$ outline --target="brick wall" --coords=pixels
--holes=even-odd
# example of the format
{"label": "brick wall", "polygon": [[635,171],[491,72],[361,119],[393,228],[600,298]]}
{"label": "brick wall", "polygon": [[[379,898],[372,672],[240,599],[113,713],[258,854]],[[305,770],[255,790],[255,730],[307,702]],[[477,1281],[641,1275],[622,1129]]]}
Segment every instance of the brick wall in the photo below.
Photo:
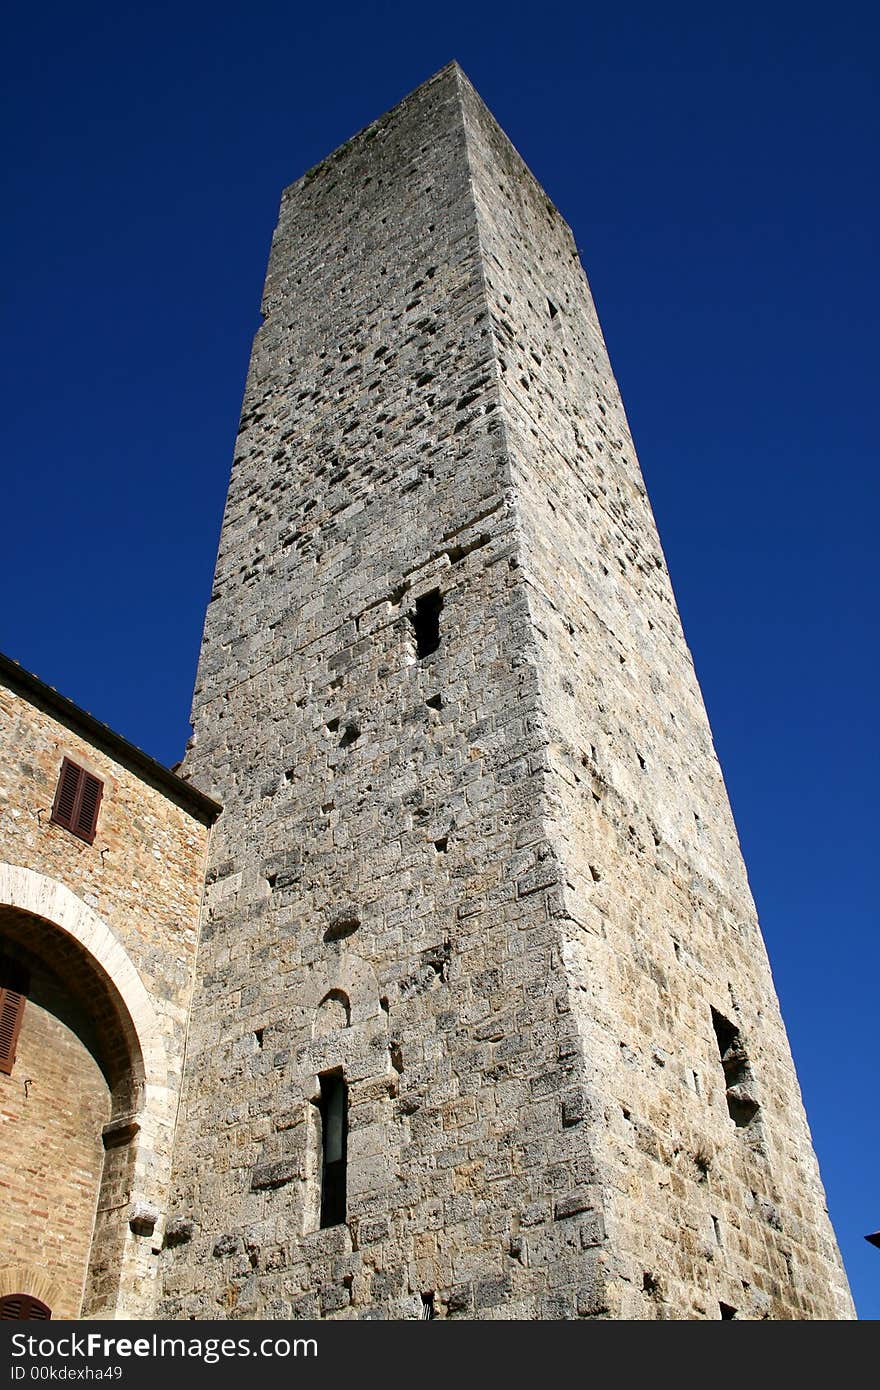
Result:
{"label": "brick wall", "polygon": [[51,1311],[54,1319],[79,1316],[104,1153],[100,1132],[110,1117],[110,1090],[95,1059],[73,1029],[31,998],[26,1006],[12,1075],[0,1075],[0,1269],[25,1263],[40,1268],[52,1283]]}

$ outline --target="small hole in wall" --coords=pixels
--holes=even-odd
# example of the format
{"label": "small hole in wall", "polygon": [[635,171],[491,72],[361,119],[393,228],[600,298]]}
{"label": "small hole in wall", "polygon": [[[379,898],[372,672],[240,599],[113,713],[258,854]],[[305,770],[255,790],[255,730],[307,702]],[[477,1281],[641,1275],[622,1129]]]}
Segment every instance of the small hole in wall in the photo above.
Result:
{"label": "small hole in wall", "polygon": [[254,1031],[254,1037],[256,1041],[258,1049],[262,1049],[264,1037],[264,1028],[260,1028]]}
{"label": "small hole in wall", "polygon": [[425,703],[427,707],[438,711],[442,709],[442,697],[439,693],[427,699]]}
{"label": "small hole in wall", "polygon": [[270,889],[270,891],[274,890],[277,884],[278,876],[277,874],[273,874],[267,877],[267,883]]}
{"label": "small hole in wall", "polygon": [[421,1316],[422,1320],[432,1320],[436,1318],[436,1315],[433,1292],[421,1293],[422,1311]]}
{"label": "small hole in wall", "polygon": [[711,1218],[716,1242],[720,1247],[722,1243],[720,1223],[714,1215]]}
{"label": "small hole in wall", "polygon": [[392,1040],[388,1045],[390,1059],[393,1067],[399,1074],[403,1074],[404,1068],[402,1050],[399,1042]]}
{"label": "small hole in wall", "polygon": [[448,848],[448,837],[444,836],[434,841],[434,848],[439,853],[446,853]]}
{"label": "small hole in wall", "polygon": [[696,1071],[692,1071],[693,1084],[695,1092],[698,1097],[701,1096],[701,1087],[699,1075]]}
{"label": "small hole in wall", "polygon": [[673,940],[673,946],[676,959],[680,959],[681,955],[681,949],[680,944],[677,940]]}
{"label": "small hole in wall", "polygon": [[327,943],[343,939],[351,935],[359,929],[361,924],[360,919],[353,913],[341,912],[334,915],[330,923],[323,933],[323,940]]}
{"label": "small hole in wall", "polygon": [[346,725],[339,743],[339,747],[343,749],[350,747],[357,741],[360,736],[361,732],[360,728],[356,722],[350,721]]}
{"label": "small hole in wall", "polygon": [[379,1001],[380,1007],[385,1013],[389,1013],[389,1001],[387,996],[381,996]]}
{"label": "small hole in wall", "polygon": [[737,1309],[723,1302],[719,1302],[721,1320],[735,1320],[737,1317]]}

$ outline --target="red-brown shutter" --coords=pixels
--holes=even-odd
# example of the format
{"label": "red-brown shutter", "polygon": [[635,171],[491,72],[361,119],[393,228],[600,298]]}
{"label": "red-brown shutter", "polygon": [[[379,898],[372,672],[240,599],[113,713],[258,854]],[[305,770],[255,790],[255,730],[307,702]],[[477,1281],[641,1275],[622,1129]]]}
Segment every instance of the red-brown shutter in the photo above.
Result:
{"label": "red-brown shutter", "polygon": [[101,781],[65,757],[63,760],[51,816],[53,822],[62,826],[90,844],[94,841],[103,788]]}
{"label": "red-brown shutter", "polygon": [[98,815],[102,794],[103,785],[101,781],[87,772],[83,772],[80,791],[80,797],[74,832],[89,843],[93,843],[95,836]]}
{"label": "red-brown shutter", "polygon": [[73,820],[82,772],[81,768],[64,757],[52,811],[52,820],[68,829],[72,828]]}
{"label": "red-brown shutter", "polygon": [[0,1320],[51,1320],[51,1311],[47,1305],[33,1296],[25,1294],[12,1294],[0,1298]]}
{"label": "red-brown shutter", "polygon": [[17,1043],[26,1001],[26,995],[6,987],[0,987],[0,1073],[10,1075],[14,1064]]}

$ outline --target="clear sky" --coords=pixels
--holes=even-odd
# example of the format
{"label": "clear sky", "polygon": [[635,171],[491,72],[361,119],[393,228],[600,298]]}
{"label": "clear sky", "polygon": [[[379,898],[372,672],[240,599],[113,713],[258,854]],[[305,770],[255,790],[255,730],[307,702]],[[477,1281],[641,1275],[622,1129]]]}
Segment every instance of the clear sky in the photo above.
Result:
{"label": "clear sky", "polygon": [[880,1253],[862,1238],[880,1227],[877,1078],[877,545],[877,5],[865,3],[568,3],[520,6],[513,0],[307,5],[261,1],[132,5],[47,3],[13,8],[5,24],[2,380],[6,389],[0,424],[4,558],[0,648],[164,762],[180,758],[242,391],[280,189],[452,58],[457,58],[576,233],[626,405],[738,824],[841,1246],[861,1316],[880,1317]]}

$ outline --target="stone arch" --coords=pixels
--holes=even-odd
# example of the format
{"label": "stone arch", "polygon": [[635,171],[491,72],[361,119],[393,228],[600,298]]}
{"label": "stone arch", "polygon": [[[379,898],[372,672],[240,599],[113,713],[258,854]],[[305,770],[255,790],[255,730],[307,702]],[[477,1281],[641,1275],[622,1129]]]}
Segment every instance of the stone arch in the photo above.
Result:
{"label": "stone arch", "polygon": [[123,1021],[130,1023],[130,1035],[146,1087],[164,1087],[167,1083],[167,1066],[155,1009],[134,965],[115,933],[93,910],[64,885],[35,871],[0,862],[0,906],[12,908],[38,918],[76,940],[105,975],[124,1006]]}
{"label": "stone arch", "polygon": [[328,991],[320,1002],[315,1014],[313,1025],[313,1036],[322,1036],[336,1030],[350,1027],[351,1019],[351,1005],[348,995],[341,989],[335,988]]}
{"label": "stone arch", "polygon": [[[166,1052],[156,1008],[121,940],[105,921],[65,885],[35,871],[0,862],[0,925],[6,948],[58,974],[73,1001],[84,1003],[94,1024],[95,1060],[104,1072],[110,1096],[110,1122],[93,1130],[98,1148],[93,1225],[78,1228],[84,1233],[81,1316],[127,1316],[127,1304],[146,1273],[144,1243],[138,1236],[151,1236],[164,1204],[170,1158],[164,1138],[173,1119]],[[22,1256],[31,1268],[44,1239],[52,1240],[50,1223],[42,1236],[36,1232],[34,1252]],[[51,1300],[34,1287],[26,1290],[52,1307],[61,1306],[57,1288]],[[39,1130],[26,1143],[39,1143]]]}
{"label": "stone arch", "polygon": [[349,1022],[353,1027],[368,1022],[380,1013],[379,997],[377,977],[372,966],[352,952],[344,952],[332,963],[323,963],[314,970],[309,983],[309,990],[311,997],[311,1014],[314,1019],[325,999],[333,993],[343,995],[348,1002]]}

